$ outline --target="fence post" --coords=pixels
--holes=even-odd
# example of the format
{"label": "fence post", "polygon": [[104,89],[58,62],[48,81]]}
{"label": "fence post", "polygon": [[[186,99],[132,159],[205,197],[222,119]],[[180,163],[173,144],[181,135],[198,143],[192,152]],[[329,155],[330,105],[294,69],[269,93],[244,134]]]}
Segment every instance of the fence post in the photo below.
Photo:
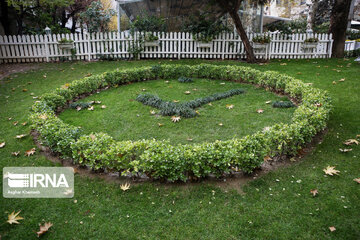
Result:
{"label": "fence post", "polygon": [[177,49],[178,47],[178,58],[180,61],[181,57],[181,44],[182,36],[182,32],[177,32],[176,34],[178,35],[176,35],[178,39],[178,43],[176,44],[178,44]]}
{"label": "fence post", "polygon": [[223,33],[221,33],[222,41],[222,47],[221,45],[222,52],[221,50],[222,54],[222,60],[226,59],[225,58],[225,43],[226,43],[225,39],[226,35]]}
{"label": "fence post", "polygon": [[91,61],[91,48],[90,37],[90,33],[86,33],[87,38],[87,42],[88,48],[87,46],[88,56],[88,61]]}
{"label": "fence post", "polygon": [[48,39],[48,35],[44,35],[45,43],[45,52],[46,62],[49,62],[49,52]]}
{"label": "fence post", "polygon": [[329,38],[330,44],[328,45],[329,47],[328,48],[329,58],[331,58],[332,54],[332,48],[333,42],[332,33],[329,34]]}

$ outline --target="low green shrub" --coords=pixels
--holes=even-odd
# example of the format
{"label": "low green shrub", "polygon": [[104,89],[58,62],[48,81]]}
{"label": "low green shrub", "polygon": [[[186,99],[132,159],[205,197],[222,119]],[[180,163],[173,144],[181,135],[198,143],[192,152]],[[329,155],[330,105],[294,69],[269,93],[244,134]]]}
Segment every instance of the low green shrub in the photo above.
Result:
{"label": "low green shrub", "polygon": [[[32,127],[40,133],[42,142],[53,150],[67,157],[71,156],[74,163],[87,166],[95,170],[104,169],[111,171],[118,171],[125,175],[130,173],[134,176],[144,174],[153,179],[165,179],[169,181],[184,181],[214,175],[219,177],[224,174],[239,170],[248,173],[261,166],[266,156],[288,155],[293,157],[301,147],[310,142],[317,133],[325,128],[332,108],[331,100],[327,92],[312,87],[292,77],[271,71],[265,72],[242,66],[221,66],[206,64],[192,66],[174,64],[113,71],[75,81],[44,96],[33,105],[30,117]],[[206,142],[192,145],[172,145],[167,141],[150,140],[130,141],[116,141],[108,135],[103,133],[96,133],[88,135],[83,135],[80,129],[64,123],[55,115],[56,108],[64,106],[66,102],[83,94],[94,92],[98,89],[116,85],[161,78],[177,78],[181,76],[188,78],[204,78],[246,82],[259,85],[277,92],[283,92],[301,103],[295,111],[290,124],[277,124],[262,131],[239,139],[233,139],[225,141]],[[143,103],[161,109],[161,114],[190,116],[194,115],[194,109],[204,104],[224,98],[243,93],[242,89],[235,89],[224,93],[219,93],[206,97],[180,104],[164,101],[158,97],[148,94],[139,95],[137,100]]]}
{"label": "low green shrub", "polygon": [[93,103],[91,102],[76,102],[69,104],[69,108],[76,109],[78,108],[82,109],[86,109],[90,107]]}
{"label": "low green shrub", "polygon": [[194,82],[192,78],[189,78],[181,76],[181,77],[178,78],[178,81],[181,83],[189,83]]}
{"label": "low green shrub", "polygon": [[226,92],[216,93],[207,97],[200,98],[190,101],[183,103],[176,103],[168,101],[163,100],[157,96],[150,94],[141,94],[135,99],[145,105],[151,106],[155,108],[160,109],[160,114],[164,116],[174,116],[172,115],[181,116],[187,118],[191,118],[197,115],[194,109],[211,102],[216,101],[230,97],[236,95],[243,94],[245,91],[242,89],[233,89]]}
{"label": "low green shrub", "polygon": [[275,101],[272,103],[272,107],[277,108],[288,108],[295,107],[295,105],[290,101]]}

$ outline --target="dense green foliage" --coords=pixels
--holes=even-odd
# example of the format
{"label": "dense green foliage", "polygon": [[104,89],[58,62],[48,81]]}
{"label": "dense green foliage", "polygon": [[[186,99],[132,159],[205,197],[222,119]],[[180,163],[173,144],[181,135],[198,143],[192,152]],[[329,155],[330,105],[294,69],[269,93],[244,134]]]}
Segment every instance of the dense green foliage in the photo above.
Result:
{"label": "dense green foliage", "polygon": [[196,16],[193,16],[189,17],[189,20],[185,22],[183,27],[183,31],[192,33],[194,39],[198,41],[205,42],[210,42],[214,39],[220,34],[226,32],[230,32],[230,31],[229,27],[225,25],[223,19],[215,19],[211,16],[206,14],[200,13]]}
{"label": "dense green foliage", "polygon": [[90,32],[101,32],[108,31],[108,25],[111,20],[112,16],[114,16],[116,12],[112,9],[104,9],[104,7],[101,1],[93,1],[85,11],[80,14],[80,18],[83,23],[87,25],[87,30]]}
{"label": "dense green foliage", "polygon": [[150,94],[141,94],[135,99],[138,101],[146,105],[154,107],[160,110],[160,114],[164,116],[179,116],[187,118],[191,118],[197,115],[195,109],[201,106],[212,102],[231,97],[232,96],[241,94],[245,93],[243,89],[233,89],[226,92],[218,93],[205,97],[197,99],[182,103],[176,103],[172,101],[165,101],[157,96]]}
{"label": "dense green foliage", "polygon": [[352,31],[348,31],[346,32],[347,38],[347,39],[351,40],[355,40],[360,39],[360,31],[358,32]]}
{"label": "dense green foliage", "polygon": [[257,43],[263,44],[267,44],[271,42],[271,37],[267,35],[258,35],[254,37],[253,36],[252,42]]}
{"label": "dense green foliage", "polygon": [[164,32],[168,29],[167,28],[166,22],[164,18],[149,14],[150,13],[144,13],[142,14],[137,16],[135,20],[130,24],[130,30],[133,32],[137,31],[142,32]]}
{"label": "dense green foliage", "polygon": [[[306,33],[307,27],[307,21],[304,17],[299,19],[290,21],[278,21],[265,25],[265,27],[268,31],[275,32],[273,31],[278,31],[284,34],[285,34]],[[312,30],[316,33],[328,33],[330,24],[330,22],[325,22],[323,23],[318,25],[314,25]]]}
{"label": "dense green foliage", "polygon": [[308,38],[303,41],[306,43],[315,43],[319,42],[319,39],[317,38]]}
{"label": "dense green foliage", "polygon": [[[225,173],[229,173],[234,169],[240,169],[248,174],[261,165],[265,156],[274,156],[283,154],[292,155],[314,137],[317,133],[325,128],[331,108],[330,99],[326,92],[319,90],[291,77],[274,72],[262,72],[250,68],[233,66],[219,66],[202,64],[197,66],[183,65],[163,65],[155,67],[146,67],[108,72],[72,82],[66,88],[56,90],[53,97],[48,96],[35,104],[33,108],[34,112],[31,116],[34,129],[47,128],[48,120],[55,118],[53,111],[55,102],[63,106],[63,100],[83,94],[92,92],[103,87],[160,78],[176,78],[181,76],[228,80],[233,81],[242,81],[255,84],[288,94],[302,103],[295,111],[292,124],[277,124],[263,132],[259,132],[241,139],[236,139],[191,145],[172,145],[165,141],[130,141],[117,143],[109,135],[101,133],[97,134],[84,135],[79,138],[73,134],[67,137],[66,143],[71,143],[72,157],[74,162],[91,167],[93,169],[107,169],[111,171],[118,171],[124,174],[146,174],[149,178],[186,181],[190,178],[201,178],[213,174],[219,177]],[[204,102],[211,102],[205,98],[198,101],[190,101],[186,106],[195,107]],[[131,151],[133,162],[123,158],[128,155],[127,149],[136,149]],[[60,128],[64,131],[72,132],[72,127],[65,124]],[[210,96],[212,101],[222,95]],[[54,129],[54,136],[58,130]]]}

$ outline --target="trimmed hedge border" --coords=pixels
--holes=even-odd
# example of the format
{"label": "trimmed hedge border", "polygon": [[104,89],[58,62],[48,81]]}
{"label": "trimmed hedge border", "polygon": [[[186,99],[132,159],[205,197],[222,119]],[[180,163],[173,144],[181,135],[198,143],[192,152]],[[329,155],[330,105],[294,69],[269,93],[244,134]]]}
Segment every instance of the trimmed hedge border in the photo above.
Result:
{"label": "trimmed hedge border", "polygon": [[[72,158],[73,163],[90,167],[94,170],[118,171],[123,175],[145,175],[153,179],[165,179],[169,181],[185,181],[213,175],[219,177],[238,169],[248,173],[261,166],[266,156],[295,155],[300,148],[311,141],[316,134],[325,128],[332,108],[331,100],[327,92],[315,88],[292,77],[271,71],[262,72],[248,67],[238,66],[221,66],[206,64],[194,65],[161,65],[114,71],[88,77],[73,82],[44,95],[32,107],[30,118],[33,128],[39,132],[43,143],[50,147],[52,151],[59,153],[65,158]],[[284,93],[301,104],[295,111],[290,124],[277,124],[251,135],[242,138],[223,141],[208,142],[192,145],[172,145],[166,140],[115,141],[112,137],[105,133],[95,133],[88,135],[84,135],[79,128],[62,122],[55,113],[80,96],[129,82],[138,82],[148,80],[177,78],[181,76],[192,78],[201,78],[216,79],[256,84],[272,91]]]}

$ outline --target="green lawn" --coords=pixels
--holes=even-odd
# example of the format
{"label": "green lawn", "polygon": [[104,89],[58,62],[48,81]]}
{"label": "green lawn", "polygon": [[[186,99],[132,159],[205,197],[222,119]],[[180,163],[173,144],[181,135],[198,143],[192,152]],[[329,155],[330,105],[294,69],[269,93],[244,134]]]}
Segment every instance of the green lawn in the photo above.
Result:
{"label": "green lawn", "polygon": [[[50,221],[55,225],[41,238],[46,239],[299,239],[360,239],[360,185],[352,180],[360,177],[360,146],[352,146],[353,152],[341,153],[338,149],[345,147],[342,143],[345,139],[355,138],[360,132],[360,65],[350,60],[276,60],[266,65],[250,65],[260,70],[274,70],[294,76],[319,88],[328,90],[333,98],[334,110],[330,119],[328,133],[312,153],[284,168],[278,169],[243,185],[243,181],[229,181],[224,183],[170,184],[152,183],[134,184],[129,191],[123,192],[117,184],[98,179],[91,179],[76,175],[75,180],[75,197],[71,199],[0,199],[0,231],[1,239],[35,239],[40,223]],[[29,94],[40,95],[68,82],[82,77],[89,73],[95,74],[118,68],[125,68],[156,64],[158,61],[42,64],[41,69],[22,74],[13,75],[11,79],[2,79],[0,87],[0,142],[5,141],[7,146],[0,149],[0,167],[11,166],[50,166],[54,165],[37,151],[34,156],[25,157],[23,152],[35,146],[30,136],[21,139],[15,139],[15,135],[29,133],[29,127],[19,124],[26,121],[29,109],[35,99]],[[116,107],[121,106],[121,102],[107,102],[108,96],[125,90],[121,87],[98,95],[95,100],[103,100],[108,107],[107,112],[117,114]],[[61,117],[85,127],[78,116],[96,116],[101,113],[102,109],[97,109],[93,112],[64,112]],[[6,223],[7,215],[14,210],[22,210],[20,215],[25,218],[19,225],[10,225]],[[322,169],[328,166],[335,166],[340,172],[339,176],[325,177]],[[209,61],[162,61],[162,63],[174,63],[195,64]],[[231,64],[248,65],[236,61],[210,61],[214,64]],[[310,189],[318,189],[319,193],[317,197],[311,197]],[[242,101],[238,102],[232,110],[241,111]],[[115,123],[109,125],[109,129],[103,128],[110,133],[116,127]],[[254,97],[249,93],[238,96],[243,99]],[[144,107],[137,103],[147,115],[151,107]],[[21,151],[21,156],[17,157],[11,156],[11,152]],[[91,129],[89,124],[87,131],[102,129],[101,126]],[[336,226],[336,231],[330,233],[329,226]],[[134,84],[134,89],[149,88]],[[222,107],[231,99],[227,99],[218,105]],[[114,133],[114,137],[132,137]],[[254,104],[263,104],[264,99],[260,99]],[[77,117],[70,120],[69,113]],[[268,92],[264,96],[275,97]],[[107,125],[99,119],[98,124]],[[344,83],[337,81],[345,77]],[[167,120],[165,124],[171,126],[171,122]],[[224,109],[224,113],[232,113]],[[16,121],[20,122],[16,125],[12,123]]]}
{"label": "green lawn", "polygon": [[[220,80],[195,79],[194,83],[180,83],[176,80],[162,80],[150,81],[127,85],[105,91],[82,100],[83,102],[100,101],[102,103],[94,106],[94,111],[84,110],[78,112],[76,109],[68,109],[60,115],[61,119],[70,124],[82,127],[87,133],[96,132],[107,132],[117,140],[164,139],[169,139],[171,143],[188,143],[190,138],[195,143],[206,141],[224,140],[251,134],[273,124],[281,122],[290,122],[294,108],[287,109],[273,108],[266,101],[276,101],[284,99],[260,88],[256,88],[252,85],[227,82],[224,86]],[[170,116],[150,115],[151,110],[159,111],[134,100],[142,92],[154,94],[167,101],[176,100],[180,103],[188,101],[237,88],[245,89],[246,93],[211,103],[211,106],[207,104],[197,109],[200,114],[194,118],[183,118],[179,123],[172,123]],[[234,105],[234,109],[226,109],[227,104]],[[258,108],[265,111],[261,114],[257,113]],[[189,95],[184,94],[185,91],[191,91]],[[107,109],[102,109],[100,105],[105,105]],[[163,124],[160,128],[158,123]]]}

